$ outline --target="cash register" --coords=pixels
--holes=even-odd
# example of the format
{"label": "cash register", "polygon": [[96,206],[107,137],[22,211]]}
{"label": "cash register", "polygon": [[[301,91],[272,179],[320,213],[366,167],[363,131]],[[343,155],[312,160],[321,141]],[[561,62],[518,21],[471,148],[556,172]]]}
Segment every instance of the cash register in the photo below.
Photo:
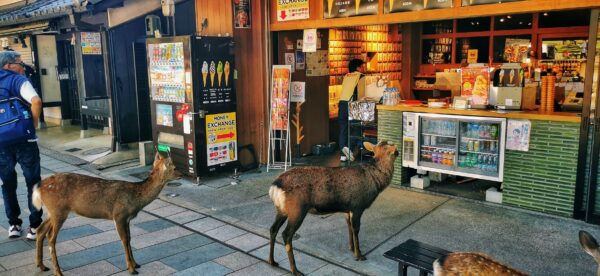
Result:
{"label": "cash register", "polygon": [[519,63],[505,63],[493,73],[493,79],[492,86],[490,90],[490,104],[494,106],[498,109],[515,110],[521,109],[522,95],[523,71]]}
{"label": "cash register", "polygon": [[563,111],[582,111],[583,103],[583,99],[584,93],[582,92],[569,91],[566,96],[561,109]]}

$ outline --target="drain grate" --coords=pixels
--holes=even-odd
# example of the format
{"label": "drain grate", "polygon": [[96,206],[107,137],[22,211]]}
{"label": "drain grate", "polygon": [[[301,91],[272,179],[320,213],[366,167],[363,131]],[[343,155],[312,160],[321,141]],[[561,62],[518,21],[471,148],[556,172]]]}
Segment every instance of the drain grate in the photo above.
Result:
{"label": "drain grate", "polygon": [[79,148],[71,148],[69,149],[64,150],[68,152],[74,152],[82,150]]}
{"label": "drain grate", "polygon": [[81,154],[84,155],[94,155],[103,153],[112,150],[108,147],[98,147],[100,148],[95,148],[83,151]]}

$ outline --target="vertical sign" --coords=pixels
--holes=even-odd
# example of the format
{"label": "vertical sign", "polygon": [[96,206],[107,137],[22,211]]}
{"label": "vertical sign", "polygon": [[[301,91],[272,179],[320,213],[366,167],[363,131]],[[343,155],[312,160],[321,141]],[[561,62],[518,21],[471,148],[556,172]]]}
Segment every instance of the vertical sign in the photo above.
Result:
{"label": "vertical sign", "polygon": [[474,67],[472,68],[468,67],[466,68],[462,68],[462,91],[461,95],[464,97],[468,97],[472,106],[484,106],[488,104],[489,86],[489,67]]}
{"label": "vertical sign", "polygon": [[206,144],[207,150],[207,166],[211,166],[219,164],[231,162],[237,160],[237,145],[236,122],[236,112],[230,112],[228,113],[212,114],[206,115],[206,130],[207,140]]}
{"label": "vertical sign", "polygon": [[81,40],[82,54],[85,55],[101,55],[102,53],[101,38],[100,33],[96,32],[81,32]]}
{"label": "vertical sign", "polygon": [[309,0],[277,0],[277,15],[278,21],[287,21],[294,20],[307,19],[310,17],[309,12]]}
{"label": "vertical sign", "polygon": [[271,119],[271,130],[288,130],[289,114],[289,105],[290,85],[291,73],[292,69],[291,65],[273,65],[272,77],[271,111],[270,117]]}
{"label": "vertical sign", "polygon": [[234,28],[251,28],[251,0],[233,0]]}
{"label": "vertical sign", "polygon": [[409,11],[415,11],[422,10],[424,7],[424,1],[422,0],[385,0],[384,3],[384,13],[400,12]]}

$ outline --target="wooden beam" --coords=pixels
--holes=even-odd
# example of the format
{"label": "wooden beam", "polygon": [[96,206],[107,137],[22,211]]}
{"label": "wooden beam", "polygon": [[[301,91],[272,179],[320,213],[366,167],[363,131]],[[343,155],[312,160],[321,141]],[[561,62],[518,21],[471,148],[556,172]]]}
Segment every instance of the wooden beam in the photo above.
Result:
{"label": "wooden beam", "polygon": [[[389,24],[415,22],[450,19],[454,19],[489,16],[507,14],[562,10],[591,8],[600,7],[600,1],[596,0],[581,0],[577,1],[567,0],[531,0],[519,2],[513,2],[473,6],[456,6],[452,8],[444,9],[426,10],[410,12],[402,12],[386,14],[329,19],[323,19],[323,1],[314,1],[315,5],[311,5],[311,19],[283,22],[277,22],[276,11],[276,4],[277,0],[271,0],[271,31],[296,30],[314,28],[334,28],[354,26],[384,24]],[[314,14],[313,11],[317,12],[321,11],[321,14]]]}

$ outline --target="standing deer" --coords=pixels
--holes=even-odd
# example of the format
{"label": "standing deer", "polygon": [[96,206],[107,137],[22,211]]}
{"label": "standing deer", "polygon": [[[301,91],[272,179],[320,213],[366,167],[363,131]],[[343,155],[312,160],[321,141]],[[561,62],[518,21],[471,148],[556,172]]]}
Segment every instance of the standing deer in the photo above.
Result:
{"label": "standing deer", "polygon": [[139,211],[155,199],[168,181],[176,178],[175,167],[170,157],[163,157],[157,153],[153,164],[153,168],[149,176],[146,180],[137,183],[114,180],[109,180],[83,175],[71,173],[60,173],[43,180],[39,187],[35,187],[32,197],[33,205],[40,210],[44,204],[48,212],[48,218],[38,227],[36,244],[37,254],[36,258],[37,264],[41,271],[49,270],[42,262],[43,252],[42,253],[44,239],[48,234],[49,246],[56,276],[62,275],[56,255],[56,237],[68,215],[72,211],[84,217],[113,220],[123,245],[128,271],[132,274],[137,274],[136,268],[140,267],[134,260],[130,244],[130,231],[129,224],[132,219],[136,217]]}
{"label": "standing deer", "polygon": [[366,149],[374,153],[374,162],[357,166],[332,168],[311,166],[294,168],[280,175],[274,182],[269,190],[269,194],[276,208],[276,218],[270,229],[270,249],[268,263],[274,266],[278,266],[273,257],[276,234],[287,219],[287,225],[282,234],[293,275],[303,275],[297,270],[293,253],[292,238],[301,225],[307,213],[318,214],[324,214],[342,212],[346,214],[349,236],[349,248],[354,254],[356,260],[366,260],[360,251],[358,234],[360,229],[360,220],[363,213],[372,204],[379,194],[390,184],[394,169],[394,162],[398,155],[397,146],[382,141],[376,146],[365,141],[364,145]]}
{"label": "standing deer", "polygon": [[[518,275],[527,275],[526,273],[519,271],[501,263],[482,253],[466,252],[454,252],[438,259],[434,262],[434,276],[459,275]],[[592,235],[585,231],[579,231],[579,241],[585,252],[592,256],[597,263],[600,264],[600,254],[599,245]],[[600,276],[600,265],[595,275]]]}

